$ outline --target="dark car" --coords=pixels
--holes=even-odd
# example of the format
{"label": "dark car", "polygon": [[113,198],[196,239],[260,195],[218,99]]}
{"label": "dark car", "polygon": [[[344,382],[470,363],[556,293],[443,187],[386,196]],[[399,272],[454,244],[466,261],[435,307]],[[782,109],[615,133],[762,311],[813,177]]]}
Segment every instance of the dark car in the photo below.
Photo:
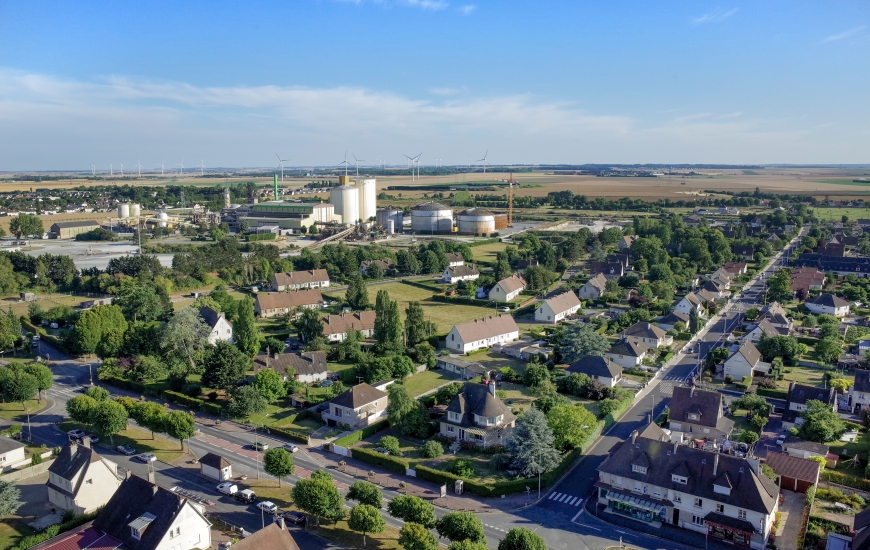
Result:
{"label": "dark car", "polygon": [[278,515],[283,518],[290,523],[299,524],[305,522],[305,516],[303,513],[295,511],[286,511],[279,514]]}

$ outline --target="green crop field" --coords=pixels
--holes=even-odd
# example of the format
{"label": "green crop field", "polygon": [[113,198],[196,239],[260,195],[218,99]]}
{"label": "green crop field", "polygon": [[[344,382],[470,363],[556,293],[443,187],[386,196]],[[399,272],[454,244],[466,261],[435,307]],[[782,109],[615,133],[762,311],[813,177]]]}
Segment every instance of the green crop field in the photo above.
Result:
{"label": "green crop field", "polygon": [[834,207],[822,207],[812,209],[814,214],[821,220],[835,220],[839,221],[843,215],[847,215],[850,220],[854,220],[860,218],[870,218],[870,208],[846,207],[842,208]]}
{"label": "green crop field", "polygon": [[870,187],[870,181],[861,182],[850,179],[824,179],[822,180],[813,180],[807,183],[835,184],[838,185],[843,185],[865,187]]}

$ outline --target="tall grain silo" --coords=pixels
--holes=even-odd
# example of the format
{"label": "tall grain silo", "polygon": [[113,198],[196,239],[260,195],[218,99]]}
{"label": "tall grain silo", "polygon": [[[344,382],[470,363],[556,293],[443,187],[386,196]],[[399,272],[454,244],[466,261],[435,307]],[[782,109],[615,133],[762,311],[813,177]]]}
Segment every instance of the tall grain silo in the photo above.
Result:
{"label": "tall grain silo", "polygon": [[360,219],[359,204],[359,189],[354,186],[344,185],[330,189],[330,202],[335,206],[335,214],[341,217],[341,222],[346,225],[354,224]]}
{"label": "tall grain silo", "polygon": [[412,207],[411,218],[411,229],[416,232],[433,233],[448,233],[452,232],[453,226],[453,214],[450,208],[439,203],[433,202],[428,202]]}
{"label": "tall grain silo", "polygon": [[495,231],[495,219],[493,213],[487,210],[480,208],[472,208],[460,212],[457,217],[458,227],[458,232],[462,234],[475,235],[489,235]]}
{"label": "tall grain silo", "polygon": [[[403,224],[403,215],[402,210],[386,208],[377,211],[376,217],[378,225],[387,230],[390,235],[397,230],[401,231]],[[392,232],[389,231],[391,224],[393,228]]]}
{"label": "tall grain silo", "polygon": [[130,205],[130,213],[132,217],[137,218],[141,216],[141,205],[137,203],[135,203]]}
{"label": "tall grain silo", "polygon": [[165,212],[161,212],[157,214],[157,219],[162,221],[158,222],[158,227],[164,228],[167,227],[167,223],[169,219],[169,214]]}
{"label": "tall grain silo", "polygon": [[372,217],[376,216],[376,179],[365,179],[358,185],[359,193],[359,209],[360,217],[363,221],[367,221]]}
{"label": "tall grain silo", "polygon": [[123,203],[118,205],[118,217],[124,219],[130,217],[130,203]]}

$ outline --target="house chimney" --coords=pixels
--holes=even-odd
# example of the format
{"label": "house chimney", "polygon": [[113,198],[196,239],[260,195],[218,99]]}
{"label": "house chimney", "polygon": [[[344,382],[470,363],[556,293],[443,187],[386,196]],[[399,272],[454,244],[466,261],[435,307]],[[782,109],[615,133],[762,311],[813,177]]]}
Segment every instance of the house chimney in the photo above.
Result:
{"label": "house chimney", "polygon": [[130,479],[132,476],[132,471],[128,469],[126,470],[125,471],[125,479]]}
{"label": "house chimney", "polygon": [[695,388],[693,384],[690,388],[690,398],[693,398],[694,390]]}
{"label": "house chimney", "polygon": [[678,442],[675,441],[674,443],[673,454],[676,455],[678,446]]}
{"label": "house chimney", "polygon": [[86,436],[80,439],[80,444],[84,447],[89,449],[91,448],[91,444],[90,437]]}
{"label": "house chimney", "polygon": [[717,452],[714,457],[713,470],[713,476],[716,476],[718,468],[719,457],[719,453]]}
{"label": "house chimney", "polygon": [[147,475],[148,482],[154,485],[154,491],[156,495],[157,487],[155,479],[155,473],[153,470],[149,470],[148,474]]}
{"label": "house chimney", "polygon": [[746,457],[746,461],[752,470],[757,476],[761,476],[760,469],[760,462],[758,458],[754,457]]}
{"label": "house chimney", "polygon": [[493,396],[495,396],[496,392],[496,384],[495,375],[494,373],[490,373],[489,389],[489,393]]}
{"label": "house chimney", "polygon": [[279,529],[284,530],[285,528],[285,522],[283,517],[277,516],[276,516],[274,521],[278,524]]}
{"label": "house chimney", "polygon": [[635,444],[638,432],[636,430],[632,432],[631,437],[631,441],[633,445]]}

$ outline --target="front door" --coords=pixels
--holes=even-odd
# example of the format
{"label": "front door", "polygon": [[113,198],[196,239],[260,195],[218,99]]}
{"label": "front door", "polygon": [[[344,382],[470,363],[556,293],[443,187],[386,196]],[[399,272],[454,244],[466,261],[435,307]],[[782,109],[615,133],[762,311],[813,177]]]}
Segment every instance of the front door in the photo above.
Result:
{"label": "front door", "polygon": [[675,525],[679,525],[679,509],[675,508],[673,510],[673,518],[672,523]]}

